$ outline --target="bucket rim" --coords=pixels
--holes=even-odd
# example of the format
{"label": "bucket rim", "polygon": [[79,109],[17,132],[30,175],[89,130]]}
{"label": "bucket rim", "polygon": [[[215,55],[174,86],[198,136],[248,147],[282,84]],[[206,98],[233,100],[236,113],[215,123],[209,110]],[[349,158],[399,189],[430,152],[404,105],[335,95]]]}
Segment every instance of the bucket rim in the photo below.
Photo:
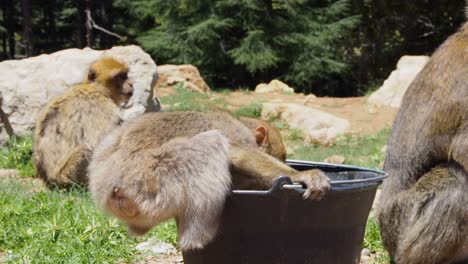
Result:
{"label": "bucket rim", "polygon": [[[327,168],[340,171],[360,171],[375,174],[375,176],[364,179],[340,180],[334,180],[330,181],[332,192],[337,191],[355,191],[373,188],[377,188],[389,174],[381,170],[364,167],[349,165],[338,164],[291,159],[287,159],[285,164],[292,165],[304,165],[321,169],[325,169]],[[232,190],[232,194],[270,194],[284,188],[283,185],[288,185],[288,189],[292,189],[298,192],[302,193],[306,190],[299,184],[294,184],[288,176],[279,176],[276,180],[272,187],[268,190]]]}

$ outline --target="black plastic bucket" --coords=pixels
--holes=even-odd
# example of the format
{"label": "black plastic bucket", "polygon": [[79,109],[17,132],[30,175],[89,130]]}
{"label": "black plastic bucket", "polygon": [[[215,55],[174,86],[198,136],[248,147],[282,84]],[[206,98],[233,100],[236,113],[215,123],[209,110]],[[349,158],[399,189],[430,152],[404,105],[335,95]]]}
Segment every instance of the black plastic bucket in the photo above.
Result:
{"label": "black plastic bucket", "polygon": [[331,179],[332,191],[320,202],[304,201],[301,194],[305,191],[300,185],[294,185],[288,177],[279,177],[272,188],[267,191],[234,190],[226,203],[222,218],[222,223],[217,237],[202,250],[183,251],[184,264],[303,264],[307,263],[328,264],[344,264],[359,263],[366,223],[374,198],[377,187],[387,175],[382,171],[350,166],[290,160],[288,164],[298,170],[304,170],[318,168],[324,171]]}

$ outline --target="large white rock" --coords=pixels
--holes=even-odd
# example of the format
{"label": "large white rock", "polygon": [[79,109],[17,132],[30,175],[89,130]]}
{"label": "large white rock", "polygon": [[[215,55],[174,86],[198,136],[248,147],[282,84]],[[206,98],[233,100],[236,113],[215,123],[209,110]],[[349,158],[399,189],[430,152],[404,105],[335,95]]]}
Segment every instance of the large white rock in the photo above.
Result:
{"label": "large white rock", "polygon": [[372,104],[383,105],[394,107],[400,107],[402,98],[406,90],[413,80],[422,69],[429,60],[429,56],[404,56],[397,62],[397,67],[390,75],[383,85],[369,97],[368,102]]}
{"label": "large white rock", "polygon": [[[144,112],[148,105],[153,100],[148,100],[152,93],[152,87],[156,74],[156,65],[149,55],[143,51],[139,46],[133,46],[115,47],[111,49],[99,51],[88,48],[82,49],[70,49],[20,60],[12,60],[0,62],[0,91],[3,97],[3,103],[2,108],[8,116],[16,135],[23,135],[34,128],[37,113],[46,103],[50,98],[62,93],[72,85],[83,81],[91,63],[104,56],[111,56],[128,64],[130,68],[129,77],[133,80],[134,94],[126,106],[122,115],[125,120]],[[0,132],[0,144],[6,137],[5,132]]]}
{"label": "large white rock", "polygon": [[297,104],[286,103],[280,104],[268,103],[264,103],[262,107],[262,111],[261,115],[263,119],[278,118],[287,123],[290,128],[300,129],[304,132],[305,138],[305,143],[314,143],[323,145],[327,145],[333,143],[337,136],[346,132],[350,125],[349,121],[315,109]]}

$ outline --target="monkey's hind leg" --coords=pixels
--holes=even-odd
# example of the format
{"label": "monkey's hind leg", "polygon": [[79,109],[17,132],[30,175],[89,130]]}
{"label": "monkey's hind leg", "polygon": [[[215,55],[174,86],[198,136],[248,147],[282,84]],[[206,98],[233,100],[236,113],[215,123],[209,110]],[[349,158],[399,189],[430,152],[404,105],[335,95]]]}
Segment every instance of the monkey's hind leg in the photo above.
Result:
{"label": "monkey's hind leg", "polygon": [[53,174],[53,177],[48,179],[48,183],[52,185],[63,186],[67,186],[75,183],[83,185],[87,185],[87,169],[92,152],[89,146],[85,145],[78,145],[72,152],[63,162],[61,165],[57,166],[57,168]]}
{"label": "monkey's hind leg", "polygon": [[463,245],[468,234],[467,229],[467,200],[468,193],[465,173],[462,168],[452,166],[448,167],[438,167],[423,175],[411,189],[399,193],[393,202],[388,204],[387,208],[383,208],[379,218],[382,230],[383,238],[385,244],[396,263],[427,264],[452,263],[456,254]]}

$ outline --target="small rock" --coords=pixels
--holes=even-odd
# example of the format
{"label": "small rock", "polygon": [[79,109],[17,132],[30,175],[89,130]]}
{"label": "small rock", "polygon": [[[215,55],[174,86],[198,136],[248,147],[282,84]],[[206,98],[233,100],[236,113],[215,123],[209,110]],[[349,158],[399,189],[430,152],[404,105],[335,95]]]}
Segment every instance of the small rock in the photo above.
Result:
{"label": "small rock", "polygon": [[307,105],[310,102],[317,98],[318,97],[313,94],[308,94],[310,95],[307,95],[303,101],[303,105]]}
{"label": "small rock", "polygon": [[361,257],[365,256],[370,257],[371,255],[371,253],[369,249],[365,248],[363,248],[361,252]]}
{"label": "small rock", "polygon": [[329,157],[324,160],[325,164],[326,163],[343,164],[345,161],[345,157],[344,157],[340,155],[333,155]]}
{"label": "small rock", "polygon": [[140,251],[149,251],[155,254],[176,254],[177,252],[176,248],[172,245],[164,242],[162,242],[154,238],[150,238],[148,241],[144,242],[141,243],[136,246],[136,249]]}
{"label": "small rock", "polygon": [[158,79],[155,84],[153,93],[157,96],[157,90],[161,88],[165,88],[172,87],[179,84],[183,84],[183,87],[188,90],[207,93],[210,89],[200,74],[199,70],[193,65],[185,64],[187,65],[164,65],[158,66]]}
{"label": "small rock", "polygon": [[335,141],[336,137],[347,132],[350,125],[349,121],[337,117],[325,112],[298,104],[288,103],[277,104],[273,103],[264,103],[262,106],[262,111],[261,115],[262,119],[267,120],[271,118],[278,118],[287,124],[289,128],[302,130],[304,135],[304,141],[306,144],[313,143],[324,145],[329,145]]}
{"label": "small rock", "polygon": [[256,86],[255,93],[268,93],[277,92],[285,94],[292,94],[294,93],[294,89],[290,87],[286,84],[280,81],[275,79],[275,80],[270,81],[270,83],[266,84],[265,83],[261,83]]}

